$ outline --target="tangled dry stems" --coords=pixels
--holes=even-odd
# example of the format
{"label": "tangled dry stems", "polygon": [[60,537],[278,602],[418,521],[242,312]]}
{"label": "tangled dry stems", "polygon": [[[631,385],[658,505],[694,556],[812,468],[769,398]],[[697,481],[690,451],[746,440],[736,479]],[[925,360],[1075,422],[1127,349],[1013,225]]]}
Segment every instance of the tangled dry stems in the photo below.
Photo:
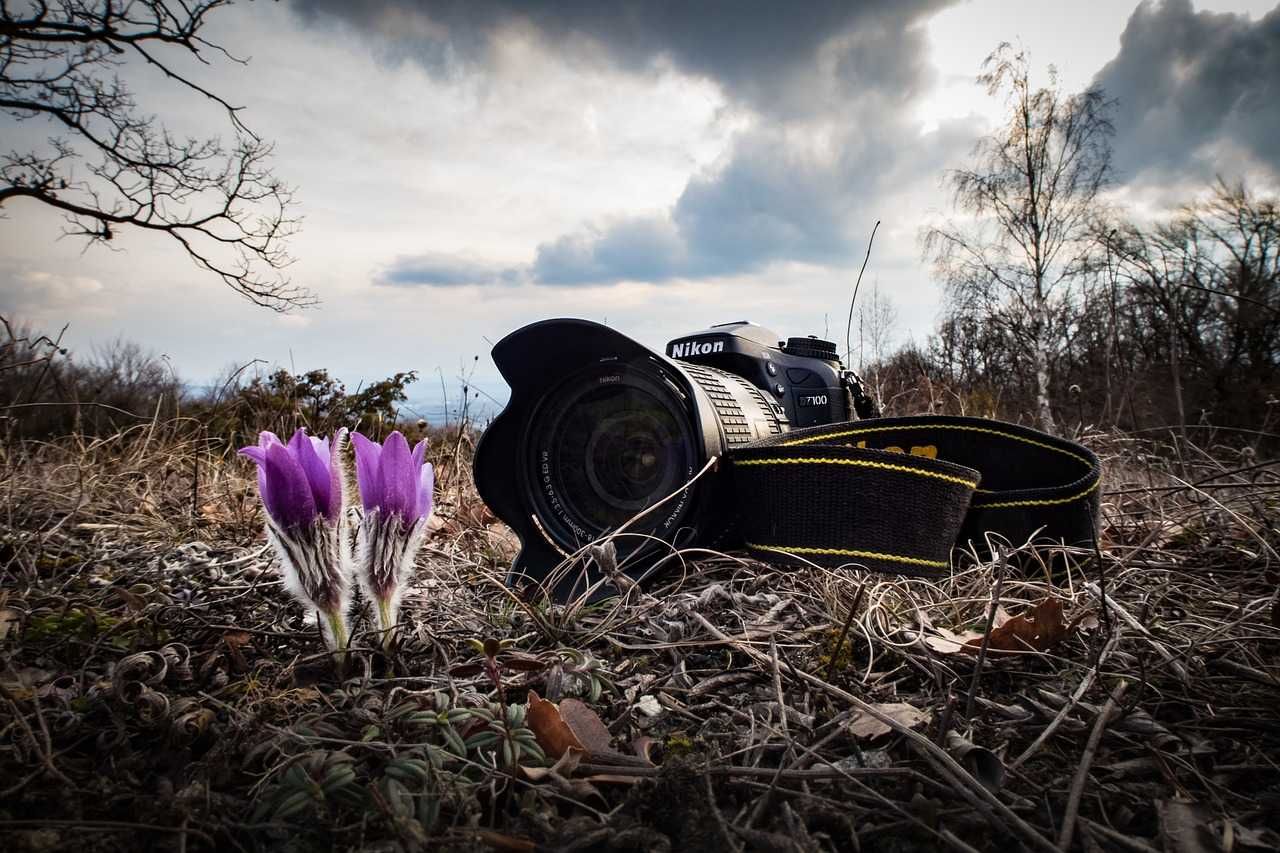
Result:
{"label": "tangled dry stems", "polygon": [[[809,567],[782,569],[724,553],[681,551],[660,579],[601,602],[553,606],[520,598],[501,585],[512,544],[471,490],[466,436],[435,444],[441,523],[424,553],[395,659],[384,658],[368,621],[356,620],[354,666],[339,680],[312,625],[280,590],[247,467],[179,423],[153,423],[104,439],[11,445],[3,457],[0,593],[0,827],[19,849],[461,849],[970,850],[1008,843],[1030,849],[1265,849],[1280,842],[1280,755],[1276,524],[1280,473],[1257,455],[1099,434],[1084,438],[1104,458],[1107,474],[1100,552],[1054,552],[1006,542],[999,560],[976,560],[942,580],[907,579]],[[574,771],[528,772],[544,762],[530,743],[522,702],[529,688],[554,698],[581,695],[602,717],[622,754],[634,747],[654,760],[591,755]],[[975,657],[948,649],[939,634],[984,628],[998,586],[1000,609],[1016,614],[1049,595],[1063,599],[1068,617],[1095,616],[1054,650]],[[474,666],[471,638],[506,638],[525,665],[503,669],[503,697]],[[876,738],[859,735],[869,710],[891,721]],[[925,714],[909,726],[887,709],[905,704]]]}

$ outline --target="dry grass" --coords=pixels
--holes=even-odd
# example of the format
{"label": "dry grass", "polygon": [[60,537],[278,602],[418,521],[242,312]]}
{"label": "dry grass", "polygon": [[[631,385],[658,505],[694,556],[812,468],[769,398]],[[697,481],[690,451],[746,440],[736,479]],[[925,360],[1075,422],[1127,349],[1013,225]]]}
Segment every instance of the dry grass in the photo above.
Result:
{"label": "dry grass", "polygon": [[[303,613],[284,596],[263,541],[249,466],[176,424],[155,423],[104,439],[10,446],[3,457],[0,556],[0,826],[8,849],[130,849],[880,850],[989,849],[1251,850],[1280,846],[1280,636],[1276,612],[1280,471],[1254,456],[1096,434],[1085,438],[1107,463],[1101,553],[1056,554],[1019,547],[934,582],[811,568],[783,570],[731,555],[686,551],[659,583],[598,603],[554,607],[519,599],[500,585],[511,542],[475,497],[468,478],[470,438],[462,432],[435,441],[441,525],[424,551],[397,658],[388,661],[358,620],[353,669],[340,681]],[[550,774],[513,769],[500,744],[519,730],[526,690],[557,698],[579,694],[601,715],[621,753],[647,749],[654,763],[600,755]],[[1094,616],[1052,651],[975,657],[949,649],[940,634],[983,628],[998,585],[1000,607],[1014,614],[1051,595],[1064,600],[1067,618]],[[484,636],[509,640],[524,662],[502,675],[512,721],[488,723],[497,696],[466,641]],[[889,716],[879,736],[858,735],[876,714]],[[913,729],[891,702],[924,712]]]}

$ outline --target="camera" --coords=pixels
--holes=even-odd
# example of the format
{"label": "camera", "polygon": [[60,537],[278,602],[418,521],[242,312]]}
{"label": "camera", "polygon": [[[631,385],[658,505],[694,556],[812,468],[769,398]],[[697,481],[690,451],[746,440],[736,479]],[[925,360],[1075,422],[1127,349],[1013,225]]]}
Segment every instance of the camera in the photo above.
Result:
{"label": "camera", "polygon": [[[504,337],[493,347],[493,359],[511,389],[510,402],[482,434],[474,459],[475,482],[481,498],[521,538],[521,548],[508,577],[509,584],[542,583],[564,559],[603,534],[621,530],[613,539],[618,568],[633,579],[641,578],[677,548],[733,546],[735,501],[725,493],[728,479],[704,469],[711,458],[790,430],[876,416],[876,408],[856,375],[841,364],[835,343],[811,336],[782,339],[766,328],[744,321],[726,323],[674,339],[660,354],[601,324],[576,318],[535,322]],[[566,597],[574,584],[593,583],[599,573],[551,582],[553,596]]]}

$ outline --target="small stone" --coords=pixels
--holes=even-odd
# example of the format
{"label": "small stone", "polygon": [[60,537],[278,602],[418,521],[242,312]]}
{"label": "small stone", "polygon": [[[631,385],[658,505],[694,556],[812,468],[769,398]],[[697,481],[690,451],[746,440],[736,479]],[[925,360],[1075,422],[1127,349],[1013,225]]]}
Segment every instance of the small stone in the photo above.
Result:
{"label": "small stone", "polygon": [[657,698],[651,694],[646,694],[640,698],[637,704],[637,709],[646,716],[650,717],[654,717],[660,714],[663,710]]}

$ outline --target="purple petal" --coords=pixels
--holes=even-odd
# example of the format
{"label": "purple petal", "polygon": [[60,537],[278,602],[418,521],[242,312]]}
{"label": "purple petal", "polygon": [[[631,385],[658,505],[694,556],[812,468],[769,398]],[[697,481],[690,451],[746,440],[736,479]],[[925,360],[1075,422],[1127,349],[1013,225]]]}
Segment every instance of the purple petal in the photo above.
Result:
{"label": "purple petal", "polygon": [[239,449],[238,453],[247,457],[256,462],[259,494],[265,496],[267,489],[267,484],[265,472],[265,462],[266,452],[263,448],[251,446]]}
{"label": "purple petal", "polygon": [[312,523],[316,516],[316,505],[308,479],[300,464],[284,445],[273,443],[267,447],[264,467],[266,488],[261,495],[269,516],[282,528],[289,529]]}
{"label": "purple petal", "polygon": [[330,457],[330,443],[327,437],[322,438],[311,436],[310,437],[313,448],[319,456],[326,459]]}
{"label": "purple petal", "polygon": [[284,445],[284,444],[275,433],[265,430],[261,430],[259,436],[259,446],[265,448],[272,443]]}
{"label": "purple petal", "polygon": [[419,441],[413,450],[412,459],[412,471],[417,472],[414,479],[415,483],[412,518],[406,520],[415,521],[422,516],[422,494],[421,475],[428,441],[424,439]]}
{"label": "purple petal", "polygon": [[355,447],[357,480],[364,509],[370,511],[381,504],[383,490],[380,473],[381,446],[357,432],[350,435]]}
{"label": "purple petal", "polygon": [[418,482],[417,472],[413,467],[412,458],[408,444],[403,435],[397,431],[393,431],[385,440],[380,460],[381,481],[383,492],[381,506],[384,512],[391,514],[398,514],[406,523],[410,522],[412,514],[416,507]]}
{"label": "purple petal", "polygon": [[428,463],[421,467],[419,478],[419,490],[416,518],[428,517],[432,513],[433,503],[434,473],[432,464]]}
{"label": "purple petal", "polygon": [[311,437],[307,435],[304,429],[298,429],[290,440],[289,451],[299,463],[307,478],[317,511],[324,511],[330,504],[330,473],[328,465],[328,456],[320,457],[317,453]]}
{"label": "purple petal", "polygon": [[327,438],[323,441],[328,454],[330,479],[329,505],[323,510],[330,523],[336,523],[342,510],[343,496],[343,472],[341,455],[347,432],[346,428],[341,428],[334,436],[332,442]]}
{"label": "purple petal", "polygon": [[261,466],[265,461],[265,456],[266,452],[264,448],[256,446],[250,446],[239,449],[238,453],[252,459],[257,465]]}

